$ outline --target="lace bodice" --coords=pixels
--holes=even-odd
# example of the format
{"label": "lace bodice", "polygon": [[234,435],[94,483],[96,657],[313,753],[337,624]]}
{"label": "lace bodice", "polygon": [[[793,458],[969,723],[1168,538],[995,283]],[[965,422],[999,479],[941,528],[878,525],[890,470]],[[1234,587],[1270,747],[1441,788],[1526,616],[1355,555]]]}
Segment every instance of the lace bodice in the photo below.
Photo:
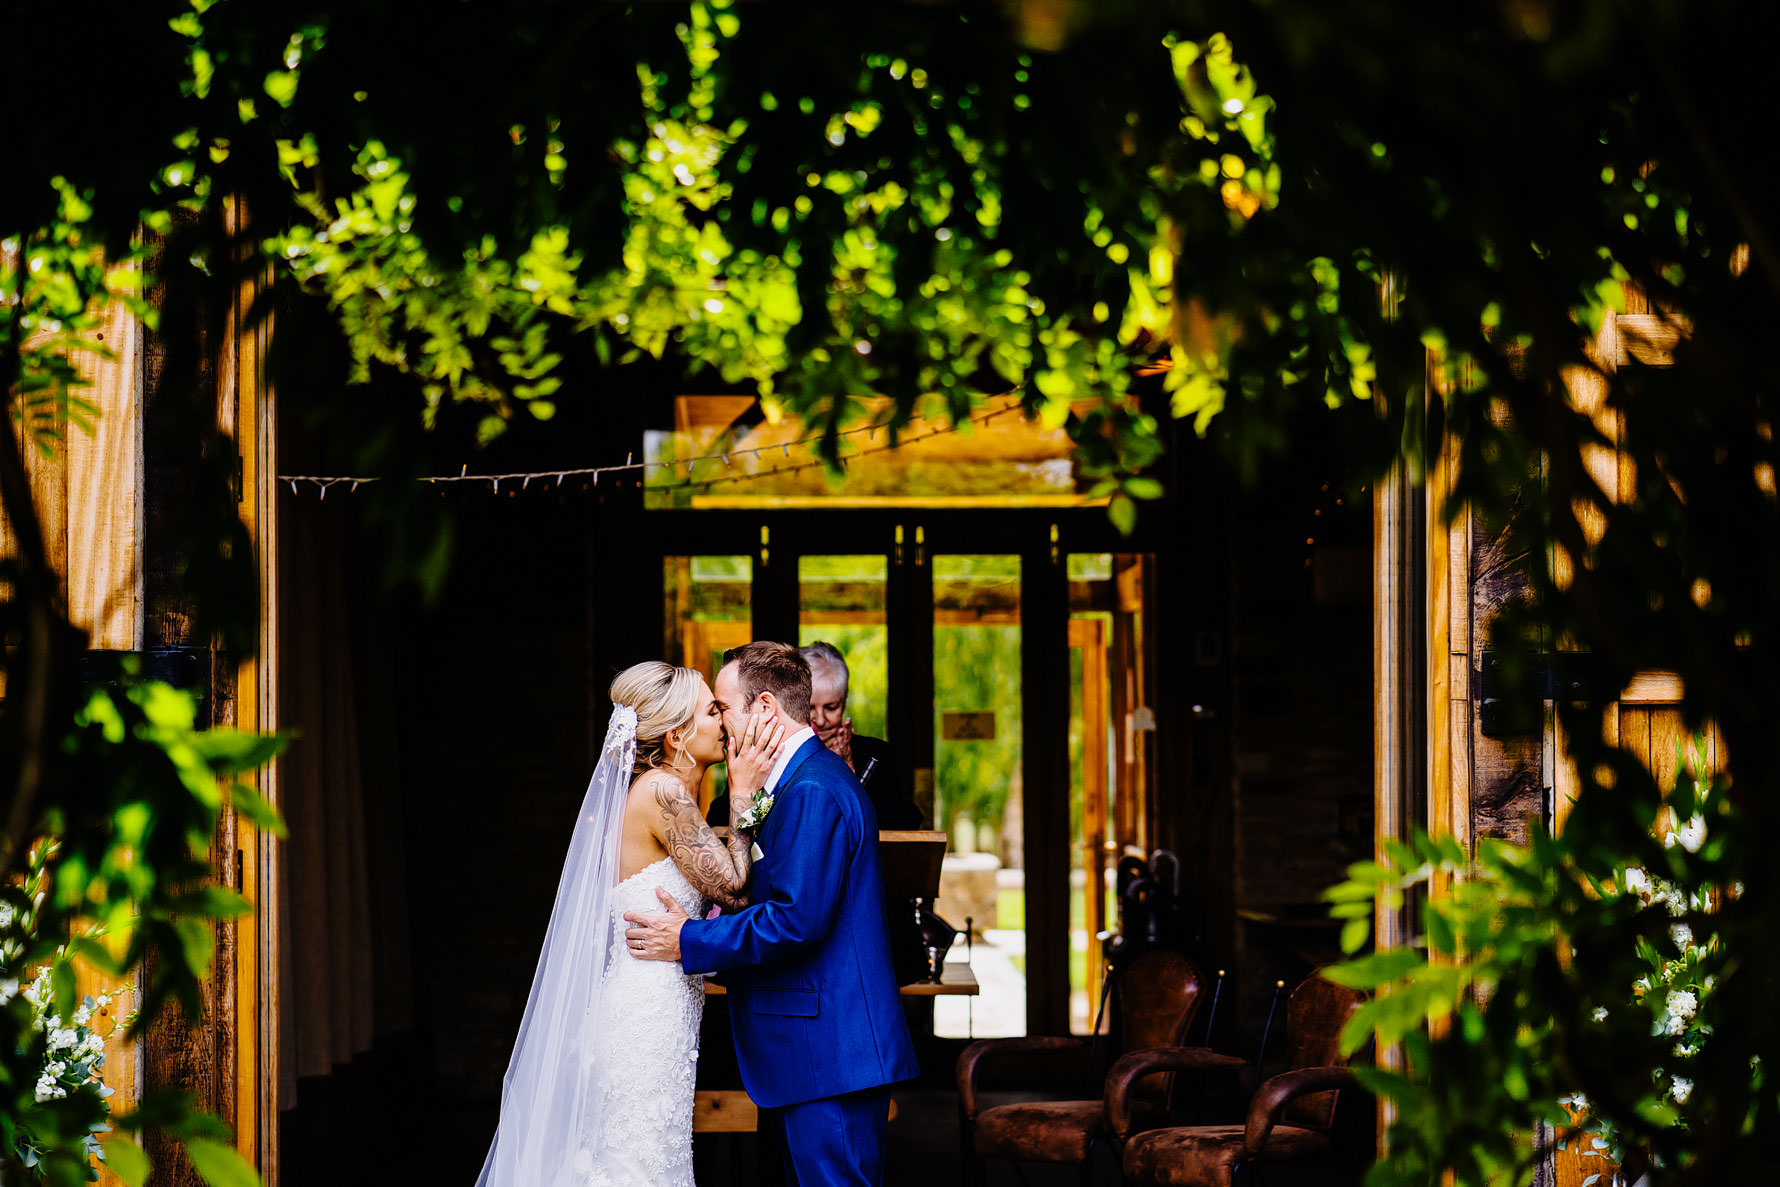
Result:
{"label": "lace bodice", "polygon": [[590,1089],[599,1095],[593,1132],[585,1133],[575,1161],[576,1187],[692,1187],[691,1128],[699,1032],[703,1006],[703,976],[686,975],[679,964],[635,959],[625,944],[626,911],[660,912],[656,888],[664,888],[694,918],[702,915],[708,904],[672,861],[667,857],[622,880],[612,893],[612,938],[598,1018],[591,1019]]}

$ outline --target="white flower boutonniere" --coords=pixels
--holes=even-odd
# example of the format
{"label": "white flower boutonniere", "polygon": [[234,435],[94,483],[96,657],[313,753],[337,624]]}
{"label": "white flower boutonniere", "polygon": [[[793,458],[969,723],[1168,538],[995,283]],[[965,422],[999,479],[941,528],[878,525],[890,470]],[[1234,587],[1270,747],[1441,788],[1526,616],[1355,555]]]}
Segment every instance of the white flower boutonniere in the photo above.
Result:
{"label": "white flower boutonniere", "polygon": [[[757,830],[764,821],[774,805],[775,795],[763,789],[752,801],[736,822],[738,828],[750,832]],[[760,860],[765,856],[757,842],[751,845],[751,858],[756,861]]]}
{"label": "white flower boutonniere", "polygon": [[774,793],[763,790],[756,795],[748,807],[737,821],[738,827],[753,832],[763,823],[773,807],[775,798]]}

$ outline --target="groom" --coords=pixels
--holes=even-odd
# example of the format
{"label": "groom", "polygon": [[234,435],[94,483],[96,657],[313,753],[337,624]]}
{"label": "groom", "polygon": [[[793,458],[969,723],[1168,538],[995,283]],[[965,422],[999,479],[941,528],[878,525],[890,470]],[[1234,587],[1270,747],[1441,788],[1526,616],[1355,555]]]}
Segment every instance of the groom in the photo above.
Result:
{"label": "groom", "polygon": [[627,914],[629,938],[641,958],[681,962],[687,971],[725,971],[737,1054],[745,1088],[762,1111],[762,1125],[781,1126],[793,1180],[801,1187],[881,1183],[890,1084],[919,1074],[890,960],[875,818],[869,799],[846,764],[825,748],[809,727],[811,672],[797,649],[778,642],[755,642],[727,653],[714,688],[730,737],[740,737],[746,713],[777,715],[795,730],[763,788],[736,789],[755,792],[757,806],[770,794],[771,807],[753,831],[756,850],[747,908],[710,920],[691,919],[664,894],[664,914]]}

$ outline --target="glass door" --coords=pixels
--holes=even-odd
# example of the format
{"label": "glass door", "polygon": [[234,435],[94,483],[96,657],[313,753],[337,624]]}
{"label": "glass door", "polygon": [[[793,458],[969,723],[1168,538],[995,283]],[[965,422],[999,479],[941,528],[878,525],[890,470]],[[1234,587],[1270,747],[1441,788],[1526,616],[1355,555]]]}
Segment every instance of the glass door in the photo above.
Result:
{"label": "glass door", "polygon": [[[882,554],[798,555],[798,646],[827,643],[843,658],[847,671],[844,683],[825,678],[819,663],[813,669],[812,722],[827,742],[834,730],[850,728],[853,735],[879,740],[888,738],[889,656],[890,626],[887,613],[888,558]],[[857,774],[866,759],[853,763]]]}
{"label": "glass door", "polygon": [[1150,701],[1145,612],[1149,567],[1146,556],[1131,554],[1073,554],[1068,557],[1070,681],[1069,755],[1072,858],[1070,897],[1070,1020],[1073,1033],[1087,1034],[1098,1015],[1104,974],[1103,939],[1117,926],[1116,869],[1122,857],[1148,858],[1150,801],[1151,741],[1155,717]]}
{"label": "glass door", "polygon": [[[663,639],[666,658],[714,675],[723,651],[759,635],[833,647],[848,667],[844,695],[829,694],[844,719],[891,776],[873,799],[893,798],[950,840],[936,909],[951,925],[973,933],[956,941],[948,959],[972,961],[982,994],[933,1000],[935,1035],[956,1038],[1086,1031],[1093,1023],[1103,981],[1102,936],[1119,926],[1114,884],[1120,858],[1149,854],[1154,720],[1148,611],[1154,567],[1147,554],[1070,551],[1054,523],[867,516],[838,538],[832,525],[781,517],[725,527],[702,540],[760,539],[753,555],[693,547],[663,560]],[[704,796],[722,790],[720,768]]]}
{"label": "glass door", "polygon": [[[932,639],[934,825],[950,834],[938,907],[949,922],[962,929],[968,919],[975,938],[968,947],[982,994],[975,1000],[942,997],[935,1002],[935,1034],[944,1037],[994,1037],[1026,1034],[1027,970],[1025,856],[1022,762],[1022,556],[1006,554],[942,554],[932,557]],[[966,946],[961,940],[952,957],[962,959]]]}
{"label": "glass door", "polygon": [[[714,683],[725,650],[750,642],[753,626],[752,605],[753,557],[745,555],[670,555],[663,558],[663,657],[667,663],[696,669]],[[710,770],[700,791],[701,809],[708,809],[714,798],[726,791],[726,767],[719,763]]]}

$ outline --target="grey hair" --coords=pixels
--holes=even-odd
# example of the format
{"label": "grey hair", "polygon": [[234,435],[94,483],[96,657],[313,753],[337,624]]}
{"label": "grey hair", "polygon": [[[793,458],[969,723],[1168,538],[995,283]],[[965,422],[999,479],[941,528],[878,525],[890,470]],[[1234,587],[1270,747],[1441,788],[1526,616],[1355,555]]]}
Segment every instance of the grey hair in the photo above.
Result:
{"label": "grey hair", "polygon": [[819,665],[839,670],[843,687],[843,698],[850,689],[850,669],[843,655],[832,644],[825,641],[817,641],[798,649],[801,655],[813,670]]}

